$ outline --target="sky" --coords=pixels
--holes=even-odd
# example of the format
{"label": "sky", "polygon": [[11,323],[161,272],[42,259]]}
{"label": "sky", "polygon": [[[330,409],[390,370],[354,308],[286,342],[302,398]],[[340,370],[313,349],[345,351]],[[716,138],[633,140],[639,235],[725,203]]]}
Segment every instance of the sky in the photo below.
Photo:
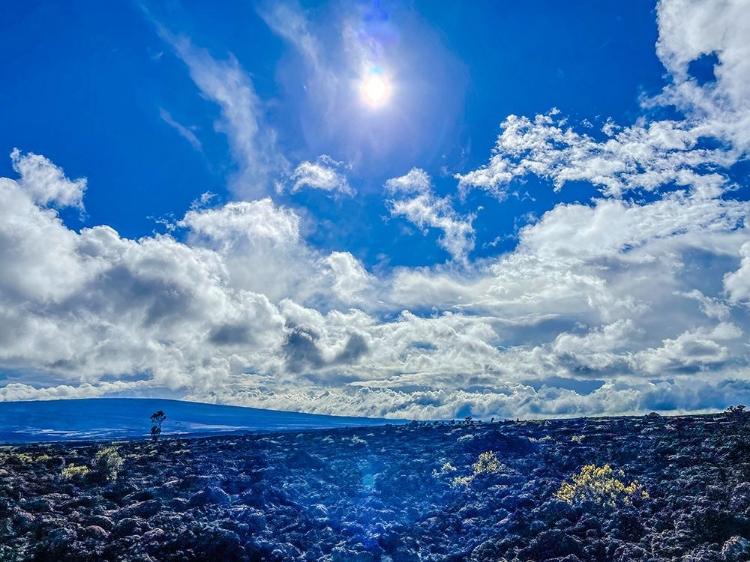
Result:
{"label": "sky", "polygon": [[750,255],[748,155],[750,144],[750,0],[546,1],[260,2],[245,1],[62,2],[29,1],[0,4],[0,401],[120,396],[169,398],[325,414],[415,419],[528,418],[716,411],[750,400]]}

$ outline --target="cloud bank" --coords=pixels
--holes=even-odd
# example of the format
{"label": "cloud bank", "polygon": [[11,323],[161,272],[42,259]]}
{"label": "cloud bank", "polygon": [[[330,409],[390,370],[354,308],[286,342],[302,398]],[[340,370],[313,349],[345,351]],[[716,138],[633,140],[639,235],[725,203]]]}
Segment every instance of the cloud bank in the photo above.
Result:
{"label": "cloud bank", "polygon": [[[674,0],[658,4],[659,54],[671,78],[664,91],[643,105],[676,107],[681,117],[620,126],[610,121],[597,133],[570,123],[555,111],[535,117],[508,116],[486,165],[456,177],[456,197],[475,189],[501,200],[513,183],[531,175],[548,180],[552,189],[575,189],[571,182],[587,182],[601,191],[591,203],[562,203],[518,231],[518,246],[504,254],[472,261],[473,219],[455,212],[451,196],[437,197],[429,176],[418,167],[385,183],[384,204],[393,217],[442,232],[438,242],[452,259],[438,266],[371,272],[350,252],[317,250],[303,238],[300,213],[269,198],[272,177],[291,178],[285,190],[315,189],[351,195],[350,188],[331,161],[303,162],[291,173],[275,145],[274,133],[260,126],[253,86],[234,58],[218,63],[182,39],[174,44],[199,89],[222,108],[219,126],[228,135],[242,172],[239,191],[251,199],[189,210],[170,234],[128,240],[106,225],[74,231],[60,218],[60,208],[83,208],[85,180],[69,180],[61,169],[42,156],[14,151],[10,157],[18,177],[0,179],[0,367],[7,373],[0,400],[37,399],[168,390],[194,400],[323,413],[414,418],[489,417],[531,417],[709,410],[749,400],[750,232],[745,224],[750,207],[731,170],[747,156],[750,105],[747,64],[746,2],[705,3]],[[270,26],[298,47],[318,74],[329,68],[306,21],[267,17]],[[707,53],[716,56],[715,80],[702,84],[689,73],[690,62]]]}

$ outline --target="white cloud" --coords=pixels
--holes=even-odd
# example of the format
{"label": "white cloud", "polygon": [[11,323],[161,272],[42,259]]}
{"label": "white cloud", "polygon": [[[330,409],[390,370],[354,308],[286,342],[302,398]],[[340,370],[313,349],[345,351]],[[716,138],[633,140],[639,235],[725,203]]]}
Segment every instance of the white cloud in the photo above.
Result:
{"label": "white cloud", "polygon": [[739,250],[739,254],[741,258],[740,268],[736,271],[727,273],[723,279],[726,292],[729,296],[730,301],[735,302],[740,302],[746,304],[750,303],[750,242],[746,242]]}
{"label": "white cloud", "polygon": [[266,122],[264,107],[254,88],[251,79],[231,53],[226,60],[215,60],[207,51],[197,48],[185,37],[175,37],[160,27],[160,35],[172,45],[177,55],[188,67],[192,79],[203,95],[220,106],[222,117],[216,124],[216,129],[226,134],[239,169],[239,175],[233,180],[232,188],[238,195],[248,198],[259,198],[269,193],[273,176],[285,173],[290,165],[277,147],[275,130]]}
{"label": "white cloud", "polygon": [[588,259],[607,256],[627,251],[633,259],[640,257],[647,260],[654,259],[646,252],[633,252],[645,245],[694,233],[700,234],[694,243],[698,248],[706,243],[706,236],[713,232],[732,232],[739,228],[750,211],[750,204],[745,202],[689,196],[682,192],[669,193],[650,204],[639,204],[612,199],[598,199],[593,206],[574,204],[560,204],[544,215],[538,223],[523,228],[520,233],[522,249],[527,246],[541,257],[551,259]]}
{"label": "white cloud", "polygon": [[[696,0],[661,0],[658,5],[659,39],[657,43],[657,54],[668,71],[671,81],[659,95],[642,100],[645,107],[674,106],[685,113],[685,120],[639,121],[625,128],[608,121],[602,129],[607,138],[599,142],[588,134],[575,132],[556,110],[532,119],[511,115],[502,124],[503,131],[497,141],[494,154],[487,165],[477,170],[457,176],[463,189],[476,187],[487,190],[499,199],[505,198],[506,187],[512,180],[532,174],[552,181],[556,189],[573,180],[583,180],[599,186],[606,195],[619,196],[627,190],[654,190],[671,183],[707,190],[715,196],[726,182],[725,178],[712,172],[712,168],[726,168],[746,155],[750,147],[750,108],[747,93],[750,88],[750,24],[744,15],[750,7],[748,0],[732,0],[719,3]],[[716,80],[701,84],[689,74],[690,64],[703,55],[716,55],[718,63],[714,70]],[[716,148],[701,148],[701,142],[708,138],[717,139],[723,145]]]}
{"label": "white cloud", "polygon": [[438,239],[438,244],[450,254],[453,260],[466,261],[475,244],[475,232],[472,226],[474,215],[460,216],[453,208],[450,197],[438,198],[433,194],[429,177],[422,169],[412,169],[407,175],[387,180],[385,188],[394,194],[409,193],[417,193],[415,197],[394,199],[388,202],[391,216],[402,216],[417,226],[426,234],[429,226],[443,231],[443,235]]}
{"label": "white cloud", "polygon": [[288,409],[324,414],[347,415],[354,411],[366,416],[408,419],[461,419],[468,415],[487,420],[491,417],[503,419],[520,419],[602,415],[620,415],[645,414],[654,409],[674,413],[715,411],[717,404],[728,405],[749,401],[750,386],[746,380],[732,380],[717,384],[686,379],[678,379],[671,382],[644,383],[629,385],[606,384],[589,394],[581,394],[572,390],[543,386],[537,389],[529,385],[497,383],[494,389],[481,392],[441,389],[395,390],[388,388],[374,388],[322,389],[293,387],[269,388],[238,379],[227,392],[194,393],[186,399],[206,402],[216,402],[272,409]]}
{"label": "white cloud", "polygon": [[640,367],[647,372],[654,374],[663,374],[673,369],[697,368],[706,370],[713,365],[727,361],[731,356],[729,348],[720,342],[741,338],[743,331],[731,323],[721,323],[712,328],[703,327],[687,331],[672,339],[664,339],[662,347],[646,350],[638,354],[636,360]]}
{"label": "white cloud", "polygon": [[[610,122],[599,136],[574,131],[555,114],[529,119],[511,116],[498,140],[498,149],[485,168],[460,176],[464,187],[479,186],[502,198],[509,182],[532,173],[561,186],[575,178],[600,187],[605,195],[590,204],[560,204],[518,232],[518,247],[494,258],[469,262],[475,238],[470,218],[457,214],[450,199],[436,197],[427,173],[417,168],[386,183],[392,214],[443,234],[440,242],[456,262],[375,275],[348,251],[324,252],[304,242],[297,212],[266,199],[190,209],[171,235],[128,240],[107,226],[71,231],[50,206],[80,206],[86,182],[69,179],[44,157],[13,155],[19,179],[0,179],[0,368],[21,375],[0,389],[0,400],[85,396],[165,388],[193,399],[323,413],[414,418],[514,417],[642,413],[650,410],[703,411],[750,400],[747,342],[750,275],[750,231],[743,227],[750,205],[730,191],[725,168],[741,157],[747,94],[742,25],[733,1],[715,5],[716,20],[706,21],[699,3],[678,1],[659,3],[660,53],[674,81],[654,103],[678,102],[687,115],[684,121],[640,121],[623,129]],[[220,63],[183,41],[175,44],[204,95],[222,105],[223,127],[248,170],[258,174],[252,193],[262,195],[283,165],[274,159],[273,135],[260,126],[261,107],[249,81],[233,58]],[[700,86],[686,74],[688,62],[707,50],[718,53],[717,84]],[[304,21],[287,25],[311,65],[330,63]],[[706,136],[730,143],[705,149],[702,140]],[[623,200],[629,192],[649,191],[645,200]],[[326,177],[301,174],[323,185]]]}
{"label": "white cloud", "polygon": [[163,108],[160,108],[160,116],[162,120],[177,131],[183,138],[187,140],[196,151],[201,152],[202,150],[202,145],[200,141],[192,130],[174,120],[171,114]]}
{"label": "white cloud", "polygon": [[343,302],[347,304],[358,304],[366,307],[372,298],[372,291],[375,281],[358,260],[348,252],[332,252],[325,260],[333,274],[334,281],[332,287],[333,293]]}
{"label": "white cloud", "polygon": [[629,319],[620,319],[611,324],[593,329],[583,335],[578,335],[565,332],[558,335],[552,345],[552,350],[556,355],[573,359],[577,366],[582,366],[593,371],[604,370],[618,363],[621,359],[622,352],[627,350],[632,342],[631,334],[634,330],[634,322]]}
{"label": "white cloud", "polygon": [[719,320],[725,320],[729,317],[731,310],[729,306],[722,301],[723,299],[709,297],[705,295],[698,289],[693,289],[692,291],[679,293],[678,294],[686,298],[695,300],[699,302],[701,311],[708,317]]}
{"label": "white cloud", "polygon": [[[659,39],[657,43],[657,53],[672,77],[672,82],[653,103],[673,104],[686,112],[695,125],[704,135],[718,138],[729,143],[735,156],[746,154],[750,146],[750,107],[747,94],[750,88],[750,24],[746,16],[750,3],[746,0],[730,0],[717,3],[692,0],[660,1],[658,8]],[[714,69],[716,81],[700,84],[689,75],[690,63],[701,56],[714,54],[719,62]]]}
{"label": "white cloud", "polygon": [[698,148],[698,144],[705,131],[686,122],[658,121],[646,124],[641,122],[629,127],[620,128],[608,123],[603,129],[609,138],[600,142],[587,134],[574,131],[556,110],[546,115],[538,115],[533,119],[511,115],[501,125],[503,131],[498,138],[493,155],[487,165],[477,170],[456,176],[463,190],[473,187],[485,189],[500,200],[505,199],[507,186],[510,182],[532,174],[551,181],[558,191],[569,181],[585,181],[601,188],[604,194],[619,197],[626,191],[637,190],[653,191],[670,184],[690,186],[697,190],[708,191],[709,196],[720,192],[727,179],[712,172],[698,172],[705,167],[725,167],[736,161],[737,156],[720,149]]}
{"label": "white cloud", "polygon": [[125,392],[131,392],[152,387],[152,383],[148,381],[135,381],[131,382],[121,381],[94,384],[84,383],[76,386],[68,385],[61,385],[39,388],[21,383],[10,383],[0,388],[0,402],[10,401],[51,400],[93,398]]}
{"label": "white cloud", "polygon": [[30,153],[23,156],[17,148],[10,154],[13,168],[20,176],[19,184],[35,203],[45,206],[50,205],[58,207],[76,207],[83,210],[82,196],[87,186],[86,179],[69,180],[64,174],[62,170],[53,164],[46,157]]}
{"label": "white cloud", "polygon": [[[323,154],[314,162],[304,161],[297,166],[289,178],[292,183],[289,190],[293,193],[305,188],[317,189],[325,191],[342,193],[353,197],[354,191],[350,186],[344,174],[338,171],[346,167],[342,162],[338,162]],[[281,190],[285,187],[280,183],[276,190]]]}
{"label": "white cloud", "polygon": [[421,193],[428,192],[431,188],[431,181],[429,176],[424,170],[417,168],[412,168],[406,175],[390,179],[386,181],[385,186],[386,190],[391,193]]}

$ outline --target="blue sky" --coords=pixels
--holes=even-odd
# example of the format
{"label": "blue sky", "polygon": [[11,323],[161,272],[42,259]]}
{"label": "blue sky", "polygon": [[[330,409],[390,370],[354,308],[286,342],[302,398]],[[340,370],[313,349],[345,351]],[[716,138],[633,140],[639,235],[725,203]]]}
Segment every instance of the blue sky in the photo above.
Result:
{"label": "blue sky", "polygon": [[1,90],[0,163],[0,400],[122,395],[157,396],[323,413],[421,418],[471,416],[527,417],[718,409],[750,397],[747,336],[750,265],[746,164],[750,133],[748,2],[638,2],[528,2],[518,6],[494,2],[256,3],[138,2],[31,2],[0,7]]}

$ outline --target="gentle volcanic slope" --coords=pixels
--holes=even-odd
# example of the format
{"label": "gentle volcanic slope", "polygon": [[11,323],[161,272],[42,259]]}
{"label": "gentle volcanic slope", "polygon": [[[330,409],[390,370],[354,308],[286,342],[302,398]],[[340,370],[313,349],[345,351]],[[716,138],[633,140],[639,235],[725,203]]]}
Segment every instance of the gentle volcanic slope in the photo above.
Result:
{"label": "gentle volcanic slope", "polygon": [[[122,441],[109,448],[103,443],[47,443],[0,447],[0,561],[139,562],[150,560],[181,562],[419,562],[673,562],[747,562],[750,558],[750,415],[737,411],[730,415],[560,420],[537,422],[415,424],[208,437]],[[560,493],[579,475],[579,495]],[[104,454],[120,461],[100,466],[98,458]],[[605,478],[586,480],[582,475],[600,472]]]}
{"label": "gentle volcanic slope", "polygon": [[150,415],[162,409],[168,417],[163,427],[163,436],[221,434],[243,431],[272,431],[355,426],[382,425],[390,420],[316,415],[158,399],[99,398],[95,399],[13,402],[0,403],[0,442],[11,443],[68,440],[92,440],[147,436],[150,431]]}

